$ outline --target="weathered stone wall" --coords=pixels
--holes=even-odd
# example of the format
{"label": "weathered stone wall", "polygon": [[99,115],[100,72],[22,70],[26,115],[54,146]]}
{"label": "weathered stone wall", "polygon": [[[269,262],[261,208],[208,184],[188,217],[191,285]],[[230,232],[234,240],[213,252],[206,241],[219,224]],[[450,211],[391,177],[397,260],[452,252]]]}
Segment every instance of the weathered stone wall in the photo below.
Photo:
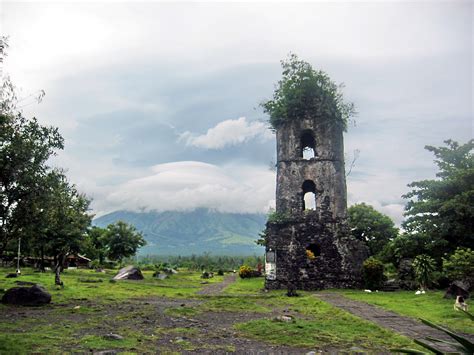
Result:
{"label": "weathered stone wall", "polygon": [[[266,280],[266,288],[271,289],[286,288],[289,282],[299,289],[308,290],[331,288],[352,288],[361,286],[361,265],[367,256],[366,250],[360,241],[350,237],[348,228],[344,221],[339,220],[319,219],[316,213],[309,212],[297,219],[267,224],[267,241],[266,248],[276,252],[276,280]],[[307,258],[306,249],[315,247],[319,250],[315,259]]]}
{"label": "weathered stone wall", "polygon": [[[277,177],[276,210],[283,220],[277,222],[267,223],[266,238],[266,250],[276,252],[276,280],[266,280],[266,287],[270,289],[286,288],[290,282],[298,289],[312,290],[317,289],[358,287],[361,283],[361,266],[367,255],[367,249],[362,243],[351,236],[347,223],[347,198],[344,163],[343,131],[341,127],[316,117],[307,117],[301,120],[290,121],[277,129]],[[304,211],[304,195],[303,184],[307,179],[315,183],[316,209]],[[303,145],[308,145],[308,135],[314,138],[315,157],[307,160],[302,157]],[[315,259],[309,258],[306,251],[309,248],[317,254]]]}
{"label": "weathered stone wall", "polygon": [[[291,121],[277,130],[277,179],[276,208],[277,212],[297,215],[303,211],[303,196],[302,185],[305,180],[312,180],[316,186],[316,206],[322,207],[325,203],[334,217],[347,217],[347,207],[342,129],[333,124],[319,124],[316,119],[307,119],[299,121]],[[301,135],[307,131],[313,133],[315,144],[315,157],[309,160],[303,159],[302,152]]]}

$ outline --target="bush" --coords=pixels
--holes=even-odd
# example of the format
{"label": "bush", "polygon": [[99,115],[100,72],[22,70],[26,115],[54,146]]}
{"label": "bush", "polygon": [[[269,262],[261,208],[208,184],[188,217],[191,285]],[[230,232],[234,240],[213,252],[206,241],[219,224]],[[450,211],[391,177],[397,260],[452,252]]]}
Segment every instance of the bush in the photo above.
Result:
{"label": "bush", "polygon": [[281,61],[283,71],[282,78],[277,85],[272,99],[262,103],[261,105],[266,113],[270,115],[270,123],[273,129],[276,129],[286,122],[301,119],[308,116],[317,117],[337,124],[341,126],[345,129],[347,125],[347,119],[355,114],[354,104],[344,102],[342,91],[342,85],[336,85],[325,72],[313,69],[310,64],[300,59],[294,54],[290,54],[286,60]]}
{"label": "bush", "polygon": [[253,270],[250,266],[244,265],[239,268],[239,276],[242,278],[248,278],[252,277]]}
{"label": "bush", "polygon": [[217,273],[217,275],[222,276],[224,275],[224,271],[221,269],[219,269]]}
{"label": "bush", "polygon": [[443,258],[443,270],[448,278],[452,281],[458,280],[467,282],[471,284],[474,283],[474,251],[469,248],[457,248],[455,252],[446,259]]}
{"label": "bush", "polygon": [[364,261],[363,266],[363,275],[365,287],[369,289],[377,289],[382,287],[385,280],[384,271],[384,266],[382,262],[372,257]]}
{"label": "bush", "polygon": [[436,268],[434,259],[429,256],[430,255],[422,254],[417,256],[414,260],[412,265],[415,275],[415,277],[419,284],[421,289],[427,289],[433,281],[434,274],[433,274]]}

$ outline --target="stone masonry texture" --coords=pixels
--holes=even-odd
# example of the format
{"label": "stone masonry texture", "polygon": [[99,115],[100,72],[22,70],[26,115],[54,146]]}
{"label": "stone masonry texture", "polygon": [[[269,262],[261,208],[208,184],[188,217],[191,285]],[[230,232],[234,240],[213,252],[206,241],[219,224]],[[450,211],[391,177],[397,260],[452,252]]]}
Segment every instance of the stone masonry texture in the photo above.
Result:
{"label": "stone masonry texture", "polygon": [[[277,142],[277,173],[276,208],[277,220],[267,223],[266,234],[266,250],[276,252],[276,280],[266,279],[266,288],[271,289],[287,288],[290,284],[298,289],[311,290],[331,288],[340,288],[359,287],[361,283],[361,274],[362,264],[367,256],[367,249],[362,243],[351,236],[347,221],[347,198],[344,163],[343,131],[341,127],[320,117],[306,117],[300,120],[289,121],[279,127],[276,132]],[[315,196],[315,210],[305,210],[304,197],[306,192],[313,192]],[[303,159],[303,148],[310,148],[314,153],[314,158]],[[311,250],[315,258],[308,257],[306,250]]]}

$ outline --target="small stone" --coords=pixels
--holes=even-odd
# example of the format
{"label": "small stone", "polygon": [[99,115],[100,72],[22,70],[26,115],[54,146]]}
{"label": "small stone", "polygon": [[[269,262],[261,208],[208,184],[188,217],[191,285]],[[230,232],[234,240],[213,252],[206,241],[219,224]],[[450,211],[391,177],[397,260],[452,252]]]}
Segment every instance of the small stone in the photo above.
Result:
{"label": "small stone", "polygon": [[125,338],[117,334],[111,333],[108,334],[104,335],[103,337],[108,340],[122,340]]}
{"label": "small stone", "polygon": [[280,316],[278,316],[274,318],[274,321],[281,322],[291,322],[293,321],[293,317],[284,315]]}

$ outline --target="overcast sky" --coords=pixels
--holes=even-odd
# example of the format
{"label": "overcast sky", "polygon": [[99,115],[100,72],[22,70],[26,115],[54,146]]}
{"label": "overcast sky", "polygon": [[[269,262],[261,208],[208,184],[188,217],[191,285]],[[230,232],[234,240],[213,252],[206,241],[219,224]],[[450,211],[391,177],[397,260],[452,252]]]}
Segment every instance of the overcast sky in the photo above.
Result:
{"label": "overcast sky", "polygon": [[[351,160],[356,150],[360,151],[356,164],[347,180],[349,204],[367,202],[400,223],[405,202],[400,196],[408,191],[407,184],[415,180],[434,178],[436,171],[431,154],[423,149],[425,145],[440,145],[449,137],[464,143],[473,136],[473,6],[471,1],[442,1],[271,3],[201,3],[115,2],[29,3],[1,1],[1,33],[10,37],[10,48],[4,69],[20,89],[21,105],[26,116],[35,116],[44,124],[59,126],[67,146],[54,160],[54,164],[67,168],[70,180],[93,199],[93,211],[99,215],[119,209],[138,210],[170,210],[206,207],[235,212],[266,212],[274,203],[275,173],[268,168],[275,157],[275,136],[267,129],[266,118],[259,106],[260,102],[271,97],[275,84],[281,76],[280,61],[291,51],[317,68],[326,71],[335,82],[345,82],[345,97],[356,104],[358,115],[345,136],[346,159]],[[42,88],[47,93],[39,106],[30,96]]]}

